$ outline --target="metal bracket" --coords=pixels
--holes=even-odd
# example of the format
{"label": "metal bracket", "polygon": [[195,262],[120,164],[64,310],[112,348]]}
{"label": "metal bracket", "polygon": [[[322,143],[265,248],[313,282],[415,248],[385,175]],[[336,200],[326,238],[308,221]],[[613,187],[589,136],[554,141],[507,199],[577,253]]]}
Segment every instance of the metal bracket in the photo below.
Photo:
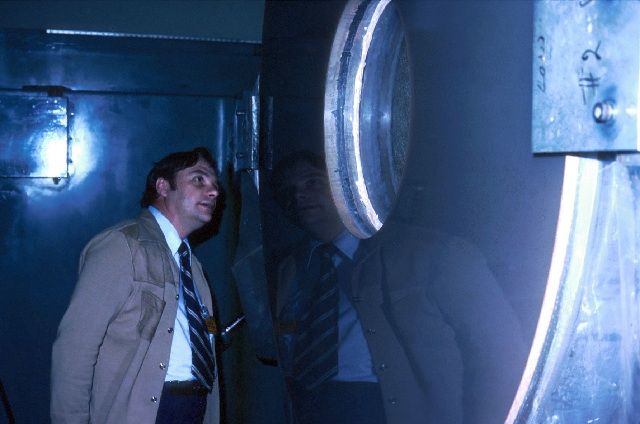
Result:
{"label": "metal bracket", "polygon": [[259,162],[259,139],[260,127],[259,123],[260,115],[259,95],[246,91],[236,110],[235,120],[234,171],[248,170],[253,171],[258,170]]}

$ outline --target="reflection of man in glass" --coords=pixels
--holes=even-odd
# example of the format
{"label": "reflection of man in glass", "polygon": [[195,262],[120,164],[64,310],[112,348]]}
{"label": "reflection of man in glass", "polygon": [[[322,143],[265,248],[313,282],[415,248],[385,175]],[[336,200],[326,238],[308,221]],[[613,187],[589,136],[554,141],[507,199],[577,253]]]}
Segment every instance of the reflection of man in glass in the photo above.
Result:
{"label": "reflection of man in glass", "polygon": [[490,424],[504,421],[523,363],[523,348],[517,320],[478,250],[463,240],[423,229],[390,224],[370,240],[359,240],[346,231],[332,202],[324,163],[312,153],[298,152],[283,159],[274,170],[273,182],[278,200],[291,220],[307,232],[307,236],[279,265],[276,315],[278,322],[280,361],[285,374],[296,423],[456,423]]}

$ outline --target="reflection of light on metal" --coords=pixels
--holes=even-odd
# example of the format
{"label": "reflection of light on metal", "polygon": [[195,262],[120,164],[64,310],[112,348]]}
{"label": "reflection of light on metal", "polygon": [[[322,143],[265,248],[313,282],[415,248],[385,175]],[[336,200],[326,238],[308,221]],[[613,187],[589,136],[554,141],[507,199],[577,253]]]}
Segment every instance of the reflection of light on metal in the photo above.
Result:
{"label": "reflection of light on metal", "polygon": [[88,31],[80,30],[46,29],[47,34],[71,35],[76,36],[99,37],[106,38],[132,38],[143,39],[166,40],[192,41],[207,42],[241,43],[254,44],[259,44],[262,42],[258,40],[249,40],[213,37],[205,37],[185,36],[173,35],[151,34],[133,33],[111,32]]}
{"label": "reflection of light on metal", "polygon": [[37,170],[31,176],[41,176],[58,178],[68,176],[68,140],[67,127],[68,123],[67,116],[66,100],[55,98],[50,100],[52,108],[47,114],[51,119],[47,129],[36,135],[37,142],[34,154],[37,156],[35,162],[39,164]]}
{"label": "reflection of light on metal", "polygon": [[[640,9],[638,2],[615,0],[605,2],[597,1],[582,1],[578,2],[545,0],[534,3],[534,38],[532,132],[534,153],[553,152],[640,151],[640,141],[637,136],[637,116],[624,113],[614,115],[615,110],[609,107],[615,104],[621,112],[633,105],[638,104],[639,76],[638,56],[640,51],[632,40],[640,38]],[[557,119],[551,124],[545,119],[551,110]],[[563,130],[563,137],[553,137],[557,127]]]}
{"label": "reflection of light on metal", "polygon": [[51,179],[34,179],[31,184],[24,187],[25,192],[29,197],[54,195],[61,190],[69,190],[79,186],[96,166],[96,159],[98,155],[96,151],[96,141],[86,119],[79,115],[73,120],[73,127],[70,131],[69,145],[67,153],[67,141],[65,133],[64,149],[61,143],[52,142],[42,143],[42,148],[39,152],[45,167],[52,166],[60,161],[56,159],[60,153],[64,156],[65,168],[68,177],[61,180],[54,179],[52,184]]}
{"label": "reflection of light on metal", "polygon": [[76,114],[73,125],[73,136],[70,146],[70,159],[71,157],[70,168],[71,179],[69,188],[78,186],[96,166],[96,141],[86,119]]}
{"label": "reflection of light on metal", "polygon": [[534,415],[529,411],[535,411],[540,400],[535,395],[548,384],[553,370],[557,365],[558,355],[549,355],[550,351],[556,349],[565,338],[561,332],[570,327],[566,322],[573,316],[572,311],[559,309],[562,299],[577,299],[576,293],[584,270],[583,266],[587,251],[590,230],[595,207],[601,161],[568,156],[566,157],[561,201],[552,260],[542,307],[536,331],[525,370],[509,414],[505,423],[524,422],[523,417]]}
{"label": "reflection of light on metal", "polygon": [[592,112],[594,118],[597,123],[607,123],[612,121],[618,113],[617,109],[615,108],[615,104],[609,101],[602,101],[604,102],[599,102],[594,105]]}
{"label": "reflection of light on metal", "polygon": [[348,230],[359,238],[369,238],[379,230],[393,208],[405,168],[409,143],[411,82],[404,29],[398,11],[391,0],[350,0],[345,7],[334,38],[330,57],[325,90],[324,123],[325,153],[332,195],[341,218]]}
{"label": "reflection of light on metal", "polygon": [[[227,157],[227,144],[222,141],[227,140],[227,136],[225,132],[225,112],[226,108],[224,106],[224,100],[220,99],[216,100],[216,104],[217,116],[214,118],[217,120],[215,128],[217,133],[216,133],[214,138],[217,142],[212,146],[214,157],[218,157],[220,158]],[[217,171],[219,176],[222,175],[222,163],[217,163]]]}
{"label": "reflection of light on metal", "polygon": [[382,223],[371,202],[364,177],[362,166],[362,160],[360,150],[360,126],[359,122],[361,97],[364,71],[366,63],[366,59],[377,23],[385,9],[391,0],[383,0],[377,4],[370,21],[363,36],[362,48],[355,79],[353,101],[353,120],[352,131],[354,150],[354,156],[356,168],[356,177],[355,184],[359,196],[365,207],[366,214],[373,226],[378,230],[382,227]]}
{"label": "reflection of light on metal", "polygon": [[59,178],[67,176],[67,137],[66,132],[61,131],[41,133],[41,139],[34,152],[35,158],[35,162],[39,164],[38,168],[30,175],[35,176],[45,176]]}

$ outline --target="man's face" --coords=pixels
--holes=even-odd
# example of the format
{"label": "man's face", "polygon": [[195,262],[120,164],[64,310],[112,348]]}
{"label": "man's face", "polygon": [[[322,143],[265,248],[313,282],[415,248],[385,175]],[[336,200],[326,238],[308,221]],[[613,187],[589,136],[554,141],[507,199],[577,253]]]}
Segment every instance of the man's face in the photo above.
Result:
{"label": "man's face", "polygon": [[333,202],[327,177],[325,172],[305,162],[301,162],[295,165],[290,171],[285,174],[285,181],[278,191],[278,195],[287,214],[292,220],[314,235],[333,233],[337,226],[342,227],[340,219]]}
{"label": "man's face", "polygon": [[177,230],[182,239],[212,220],[216,204],[216,200],[219,193],[216,172],[206,161],[201,159],[193,166],[179,171],[175,177],[175,189],[171,188],[168,181],[163,178],[159,178],[156,183],[156,189],[160,197],[156,203],[165,215]]}

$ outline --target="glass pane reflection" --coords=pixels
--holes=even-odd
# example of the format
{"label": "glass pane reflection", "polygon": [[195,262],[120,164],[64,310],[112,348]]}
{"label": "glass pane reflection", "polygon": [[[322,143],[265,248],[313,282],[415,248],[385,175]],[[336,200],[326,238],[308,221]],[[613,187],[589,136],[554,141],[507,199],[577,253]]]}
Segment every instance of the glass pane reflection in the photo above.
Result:
{"label": "glass pane reflection", "polygon": [[525,353],[519,321],[479,249],[468,241],[441,232],[391,221],[372,237],[361,240],[350,233],[342,222],[331,197],[325,164],[320,157],[308,152],[296,152],[283,158],[275,167],[272,182],[278,201],[289,220],[303,230],[304,237],[288,249],[278,262],[276,308],[279,361],[285,376],[292,413],[298,423],[492,423],[504,421],[520,375],[513,372],[521,367]]}

